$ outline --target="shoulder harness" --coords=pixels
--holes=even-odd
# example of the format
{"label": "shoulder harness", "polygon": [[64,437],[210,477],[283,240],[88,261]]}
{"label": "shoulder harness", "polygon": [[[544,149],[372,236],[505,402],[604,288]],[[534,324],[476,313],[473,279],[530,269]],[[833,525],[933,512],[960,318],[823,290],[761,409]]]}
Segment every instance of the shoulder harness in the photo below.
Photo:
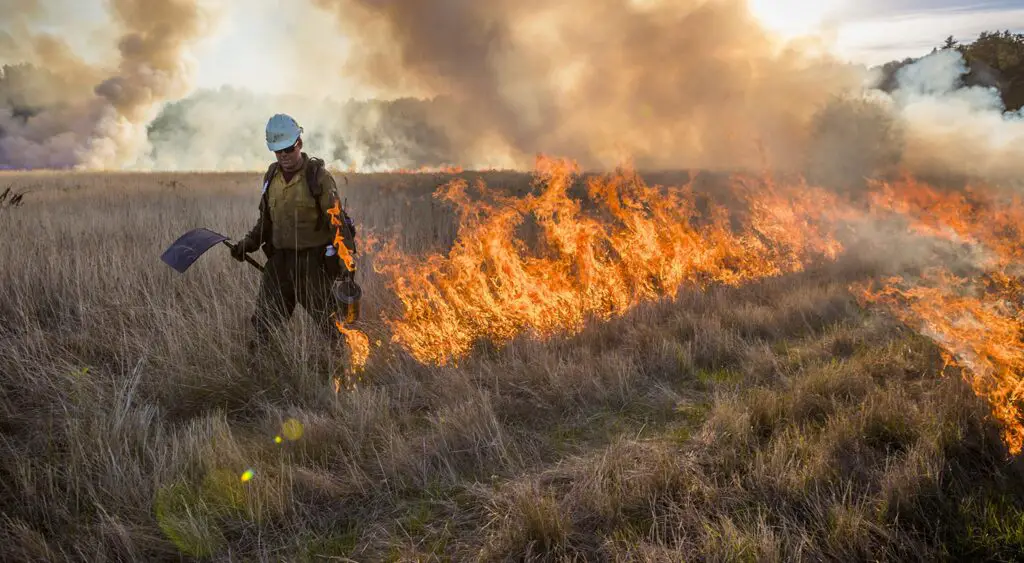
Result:
{"label": "shoulder harness", "polygon": [[[320,199],[322,193],[322,189],[320,183],[320,175],[324,168],[325,164],[322,159],[315,157],[309,157],[306,164],[306,183],[312,197],[316,205],[318,213],[318,218],[315,230],[319,231],[325,227],[324,220],[325,214]],[[263,197],[266,198],[266,192],[272,179],[276,173],[279,167],[279,163],[275,161],[271,163],[263,178]]]}

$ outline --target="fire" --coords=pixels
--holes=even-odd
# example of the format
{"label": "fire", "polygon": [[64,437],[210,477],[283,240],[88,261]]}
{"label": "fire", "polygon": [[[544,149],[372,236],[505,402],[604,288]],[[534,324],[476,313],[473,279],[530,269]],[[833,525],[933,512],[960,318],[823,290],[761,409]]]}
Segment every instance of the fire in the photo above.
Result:
{"label": "fire", "polygon": [[[341,321],[335,320],[335,325],[345,338],[349,352],[349,359],[348,366],[345,372],[346,376],[345,387],[351,390],[361,379],[357,374],[361,373],[368,359],[369,353],[369,339],[362,331],[345,327]],[[349,272],[355,273],[355,263],[354,258],[346,245],[341,230],[342,224],[340,203],[336,200],[332,208],[327,211],[331,218],[331,223],[335,228],[335,237],[333,243],[341,260]],[[342,382],[336,379],[335,384],[335,391],[340,391]]]}
{"label": "fire", "polygon": [[1024,434],[1021,392],[1024,387],[1024,348],[1021,344],[1024,337],[1024,321],[1020,307],[1021,285],[1019,280],[999,279],[990,287],[980,287],[943,269],[937,269],[927,272],[918,283],[909,283],[902,278],[891,279],[880,289],[860,288],[862,302],[884,305],[892,310],[896,317],[934,340],[948,352],[947,363],[964,367],[966,379],[978,395],[988,400],[994,417],[1003,425],[1003,437],[1011,453],[1018,454],[1024,445]]}
{"label": "fire", "polygon": [[[403,306],[402,317],[388,320],[394,340],[420,361],[441,364],[457,361],[468,353],[476,341],[487,339],[500,345],[527,331],[542,337],[580,331],[588,319],[602,320],[621,314],[640,302],[675,296],[682,283],[738,283],[799,270],[813,258],[834,257],[841,248],[817,212],[835,204],[833,196],[802,184],[786,190],[768,182],[738,178],[751,211],[738,235],[731,226],[729,209],[713,205],[706,218],[698,212],[691,185],[668,189],[648,185],[630,169],[586,180],[586,190],[594,209],[569,196],[580,171],[574,162],[539,157],[534,180],[539,192],[519,199],[502,195],[477,182],[478,197],[470,197],[468,182],[458,177],[437,190],[436,195],[456,206],[461,219],[458,237],[449,254],[412,258],[387,246],[377,258],[377,270],[386,275]],[[532,220],[538,241],[532,246],[516,234]]]}
{"label": "fire", "polygon": [[897,183],[874,182],[871,201],[874,210],[890,211],[904,215],[911,220],[910,228],[917,233],[977,247],[987,252],[979,266],[986,268],[1000,268],[1024,262],[1024,234],[1021,230],[1024,223],[1024,202],[1017,194],[1000,194],[989,188],[969,186],[962,192],[942,192],[909,177]]}
{"label": "fire", "polygon": [[964,368],[964,376],[977,394],[988,401],[993,415],[1002,425],[1004,441],[1014,456],[1024,448],[1024,414],[1021,396],[1024,385],[1024,286],[1019,273],[1024,243],[1019,225],[1024,218],[1024,207],[1017,196],[1000,196],[993,191],[974,187],[961,192],[944,193],[909,178],[895,184],[877,182],[871,200],[873,211],[894,213],[906,217],[912,232],[954,242],[976,251],[974,262],[968,266],[970,278],[955,274],[946,267],[934,267],[912,282],[901,277],[888,280],[880,287],[858,286],[853,288],[863,303],[883,305],[902,321],[934,340],[946,351],[946,362]]}
{"label": "fire", "polygon": [[336,378],[334,382],[336,392],[339,392],[342,386],[349,390],[354,390],[358,383],[362,382],[361,374],[368,360],[370,348],[368,338],[366,334],[356,329],[348,329],[339,321],[335,321],[336,328],[345,336],[350,356],[348,365],[345,371],[345,379]]}
{"label": "fire", "polygon": [[335,236],[333,243],[337,251],[340,258],[349,272],[355,272],[355,262],[353,257],[345,244],[341,233],[342,221],[340,217],[341,213],[340,202],[335,200],[333,207],[326,211],[331,218],[331,224],[336,228]]}
{"label": "fire", "polygon": [[[400,313],[384,319],[394,342],[421,363],[456,364],[481,340],[501,345],[525,333],[541,337],[577,333],[590,321],[617,317],[642,302],[675,297],[682,286],[737,285],[801,270],[816,261],[836,259],[844,250],[834,233],[840,222],[870,226],[874,221],[902,218],[912,235],[935,239],[968,252],[963,265],[934,264],[922,274],[891,278],[849,288],[863,305],[882,307],[938,344],[946,364],[958,367],[973,391],[988,401],[993,417],[1001,423],[1004,441],[1013,455],[1024,449],[1024,280],[1021,266],[1024,261],[1024,201],[980,186],[946,193],[908,177],[896,182],[872,182],[866,209],[829,191],[798,181],[781,183],[770,177],[733,176],[727,199],[735,201],[729,205],[709,203],[695,194],[693,183],[670,188],[648,185],[630,167],[583,180],[575,162],[538,156],[533,193],[524,197],[507,196],[478,180],[472,187],[465,178],[455,178],[438,188],[434,196],[453,205],[460,218],[458,236],[449,253],[420,256],[404,255],[391,240],[375,255],[375,270],[383,275],[400,302]],[[350,379],[365,363],[370,349],[364,333],[338,325],[353,352]]]}

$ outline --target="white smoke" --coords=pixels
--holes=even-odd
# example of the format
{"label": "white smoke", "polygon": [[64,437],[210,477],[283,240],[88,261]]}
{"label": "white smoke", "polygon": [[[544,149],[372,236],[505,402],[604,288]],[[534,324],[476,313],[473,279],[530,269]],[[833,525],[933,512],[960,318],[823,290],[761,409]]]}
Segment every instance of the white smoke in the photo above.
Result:
{"label": "white smoke", "polygon": [[201,91],[184,100],[167,105],[162,114],[148,126],[150,150],[140,158],[136,166],[140,168],[170,170],[261,170],[274,158],[265,145],[264,127],[269,116],[281,112],[291,114],[303,128],[304,151],[322,158],[333,168],[372,171],[450,164],[459,154],[442,128],[444,102],[406,99],[386,101],[339,101],[291,96],[256,94],[241,89],[225,87],[214,91]]}
{"label": "white smoke", "polygon": [[968,71],[966,62],[956,50],[942,50],[927,56],[899,70],[897,76],[897,89],[885,100],[904,128],[903,166],[912,173],[937,173],[980,178],[1001,182],[1014,181],[1024,172],[1024,117],[1019,111],[1007,112],[996,87],[963,87],[962,80]]}
{"label": "white smoke", "polygon": [[[300,1],[281,34],[296,37],[295,46],[278,36],[264,48],[276,54],[263,79],[293,83],[294,95],[257,94],[238,88],[194,91],[192,48],[214,33],[217,11],[201,0],[111,0],[105,25],[90,24],[89,37],[107,40],[87,58],[81,51],[82,40],[52,34],[55,24],[67,25],[72,4],[50,10],[38,0],[0,0],[6,19],[0,23],[0,61],[30,63],[0,68],[0,166],[39,168],[79,167],[172,170],[261,170],[271,158],[262,138],[267,117],[285,111],[304,125],[306,148],[336,167],[368,171],[452,164],[468,167],[529,167],[536,152],[545,151],[603,165],[625,156],[657,166],[747,167],[760,164],[760,142],[780,166],[803,166],[833,179],[853,178],[896,166],[915,173],[939,173],[1008,181],[1024,173],[1024,121],[1020,113],[1005,112],[996,89],[960,85],[967,68],[957,51],[939,51],[899,70],[896,89],[889,94],[865,85],[866,69],[820,56],[820,45],[781,47],[733,0],[639,7],[630,0],[577,1],[545,12],[566,26],[561,36],[542,26],[525,4],[504,0],[483,11],[477,2],[447,1],[444,21],[486,22],[494,33],[452,34],[422,15],[425,8],[416,1],[392,1],[386,9],[368,0],[315,0],[326,12]],[[430,91],[436,98],[360,102],[333,97],[342,69],[355,69],[349,78],[409,87],[410,92]],[[338,15],[338,33],[351,31],[352,60],[323,47],[330,15]],[[836,100],[859,100],[860,105],[837,110]],[[278,74],[277,65],[292,58],[297,63]]]}

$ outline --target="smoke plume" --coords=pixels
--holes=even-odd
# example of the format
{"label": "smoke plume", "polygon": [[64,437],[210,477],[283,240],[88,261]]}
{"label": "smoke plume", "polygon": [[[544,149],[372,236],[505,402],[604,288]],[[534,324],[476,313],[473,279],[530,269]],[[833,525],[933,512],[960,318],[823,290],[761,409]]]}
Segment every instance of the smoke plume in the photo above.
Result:
{"label": "smoke plume", "polygon": [[[263,126],[272,113],[289,112],[305,127],[307,149],[339,167],[373,170],[448,165],[529,168],[538,152],[573,158],[586,168],[608,168],[630,158],[639,168],[772,169],[805,173],[814,181],[836,186],[857,186],[868,176],[902,171],[1004,180],[1024,172],[1024,128],[1019,114],[1006,114],[994,89],[963,84],[967,68],[956,51],[941,51],[884,76],[836,59],[815,39],[784,43],[753,19],[744,0],[491,0],[308,0],[299,0],[279,37],[263,41],[266,50],[245,55],[270,60],[267,77],[294,86],[290,95],[257,94],[238,88],[192,91],[189,48],[213,32],[214,15],[198,0],[111,0],[106,27],[88,32],[109,46],[88,61],[64,34],[45,33],[45,29],[82,27],[70,17],[72,0],[0,0],[6,19],[0,23],[0,62],[13,61],[0,69],[0,166],[169,169],[262,169],[270,159],[263,141]],[[383,99],[338,101],[338,83],[346,81],[380,93]],[[320,11],[331,16],[337,33],[348,37],[349,53],[333,53]]]}
{"label": "smoke plume", "polygon": [[898,88],[884,100],[904,124],[903,166],[911,172],[948,174],[971,178],[981,178],[1004,182],[1019,180],[1024,169],[1024,117],[1020,112],[1005,112],[998,90],[993,87],[976,86],[964,87],[962,81],[968,70],[960,54],[952,50],[937,52],[901,69],[896,76]]}
{"label": "smoke plume", "polygon": [[5,19],[0,25],[0,60],[15,60],[21,63],[0,68],[0,163],[30,168],[57,168],[77,166],[92,168],[119,168],[130,164],[146,149],[146,123],[153,118],[161,102],[188,94],[190,70],[183,53],[186,47],[205,33],[208,15],[197,0],[110,0],[111,29],[104,30],[113,43],[116,53],[113,60],[93,64],[78,57],[61,36],[36,31],[43,23],[73,32],[75,23],[58,21],[67,14],[58,3],[52,3],[47,11],[38,0],[0,0]]}
{"label": "smoke plume", "polygon": [[338,24],[359,49],[347,70],[384,90],[452,95],[460,114],[447,127],[448,134],[470,150],[463,159],[503,149],[518,165],[528,165],[536,151],[571,156],[591,167],[606,167],[629,157],[642,167],[752,168],[767,165],[775,169],[799,171],[834,184],[856,184],[868,176],[902,170],[920,174],[970,176],[1003,181],[1024,172],[1024,127],[1018,114],[1005,114],[997,90],[981,86],[964,87],[967,66],[956,51],[941,51],[900,69],[889,94],[877,89],[882,79],[859,66],[842,63],[812,41],[784,45],[757,23],[741,0],[569,0],[557,3],[526,0],[420,2],[416,0],[314,0],[336,14]]}
{"label": "smoke plume", "polygon": [[814,113],[835,93],[859,87],[863,71],[830,59],[811,44],[786,48],[756,22],[742,0],[696,1],[569,0],[562,2],[519,0],[422,2],[417,0],[314,0],[319,5],[336,13],[339,24],[357,49],[348,70],[385,91],[451,95],[461,112],[451,133],[456,138],[472,137],[475,155],[502,149],[518,164],[531,163],[536,151],[573,156],[587,166],[608,166],[627,156],[643,167],[759,167],[765,160],[781,168],[797,165]]}
{"label": "smoke plume", "polygon": [[314,100],[296,96],[274,96],[225,87],[212,91],[200,91],[185,99],[168,104],[148,128],[149,152],[142,159],[142,167],[165,170],[261,170],[273,159],[264,142],[264,127],[269,115],[284,111],[295,117],[304,128],[303,141],[307,151],[324,159],[333,167],[369,171],[444,165],[458,160],[465,151],[453,144],[443,128],[452,104],[443,98],[428,101],[409,98],[386,100],[352,101]]}

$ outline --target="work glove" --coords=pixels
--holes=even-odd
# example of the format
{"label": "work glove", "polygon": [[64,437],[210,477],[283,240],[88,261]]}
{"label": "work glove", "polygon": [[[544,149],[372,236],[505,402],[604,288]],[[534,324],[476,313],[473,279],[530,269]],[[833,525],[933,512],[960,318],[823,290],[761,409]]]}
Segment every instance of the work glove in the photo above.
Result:
{"label": "work glove", "polygon": [[328,276],[333,279],[340,278],[345,271],[345,268],[338,254],[336,249],[333,245],[329,245],[325,250],[324,261],[325,270]]}
{"label": "work glove", "polygon": [[245,239],[230,248],[230,255],[236,260],[240,262],[244,260],[246,254],[255,250],[252,243],[249,239]]}

